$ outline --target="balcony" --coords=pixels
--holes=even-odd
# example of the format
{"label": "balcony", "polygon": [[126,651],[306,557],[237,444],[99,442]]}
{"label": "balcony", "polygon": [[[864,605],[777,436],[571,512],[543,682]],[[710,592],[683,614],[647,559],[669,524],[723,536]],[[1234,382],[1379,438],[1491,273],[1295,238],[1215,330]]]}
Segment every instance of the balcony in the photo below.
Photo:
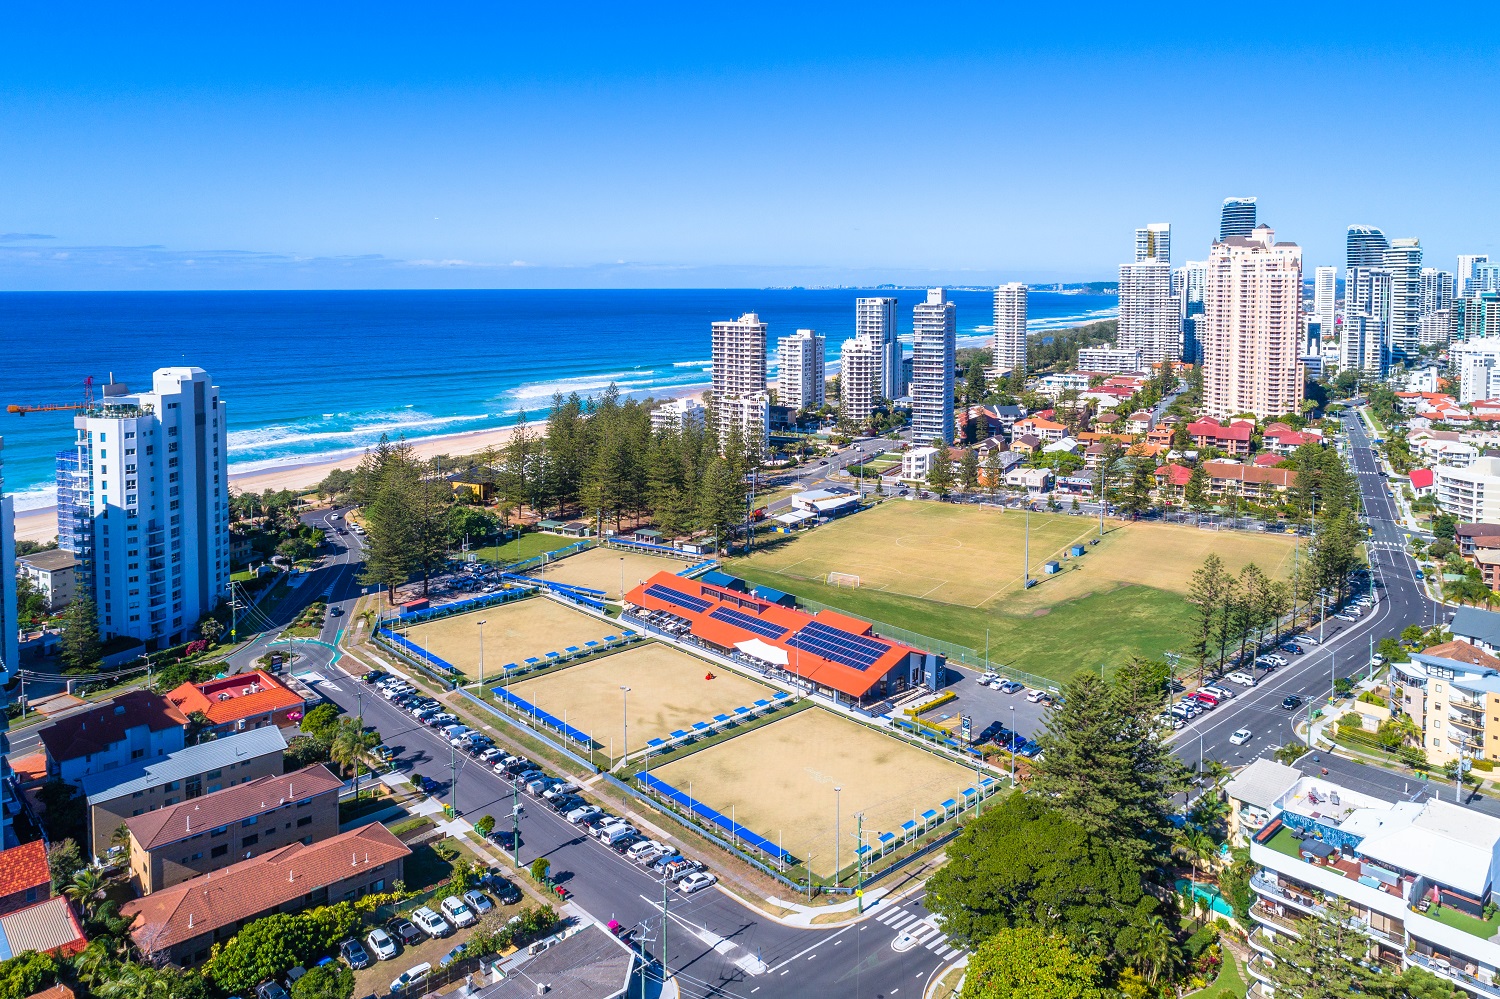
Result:
{"label": "balcony", "polygon": [[[1445,958],[1413,952],[1407,955],[1407,959],[1414,965],[1455,983],[1482,996],[1500,999],[1500,987],[1493,982],[1486,982],[1463,968],[1454,966],[1454,962]],[[1475,967],[1469,964],[1464,967]]]}

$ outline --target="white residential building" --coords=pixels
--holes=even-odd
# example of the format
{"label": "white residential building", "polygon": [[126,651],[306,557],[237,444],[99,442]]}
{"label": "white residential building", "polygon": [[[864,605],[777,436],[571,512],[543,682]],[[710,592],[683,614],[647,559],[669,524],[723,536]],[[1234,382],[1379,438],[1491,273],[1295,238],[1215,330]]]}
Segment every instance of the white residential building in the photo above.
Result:
{"label": "white residential building", "polygon": [[58,517],[70,523],[69,544],[80,562],[80,587],[95,600],[102,636],[135,638],[153,649],[185,642],[200,619],[229,595],[228,489],[225,404],[207,372],[195,367],[158,368],[149,391],[130,394],[124,384],[107,384],[101,402],[75,417],[75,452],[68,455],[74,478],[67,501],[60,489]]}
{"label": "white residential building", "polygon": [[1218,417],[1247,413],[1263,417],[1297,412],[1303,399],[1304,373],[1300,362],[1302,253],[1295,243],[1274,241],[1274,231],[1262,224],[1247,237],[1231,236],[1213,245],[1209,261],[1203,330],[1205,407],[1209,415]]}
{"label": "white residential building", "polygon": [[1383,267],[1352,266],[1346,272],[1344,321],[1341,335],[1339,364],[1341,369],[1359,371],[1371,377],[1383,377],[1390,362],[1391,272]]}
{"label": "white residential building", "polygon": [[939,452],[936,448],[930,446],[912,447],[902,454],[901,479],[908,481],[925,481],[933,466],[934,461]]}
{"label": "white residential building", "polygon": [[1459,255],[1457,259],[1457,266],[1455,278],[1455,297],[1469,297],[1479,291],[1476,279],[1476,265],[1488,262],[1488,257],[1485,253],[1474,255]]}
{"label": "white residential building", "polygon": [[954,438],[954,371],[956,351],[956,307],[940,287],[929,290],[925,302],[917,304],[914,309],[912,383],[910,389],[912,404],[912,439],[918,443],[939,439],[951,444]]}
{"label": "white residential building", "polygon": [[1500,338],[1484,337],[1451,345],[1449,350],[1450,362],[1459,375],[1459,387],[1458,402],[1464,405],[1478,400],[1500,397]]}
{"label": "white residential building", "polygon": [[4,492],[3,437],[0,437],[0,849],[7,849],[17,844],[13,828],[13,817],[21,808],[13,789],[12,773],[8,758],[10,750],[8,735],[8,697],[4,691],[19,668],[19,625],[17,615],[16,573],[14,565],[14,519],[13,498]]}
{"label": "white residential building", "polygon": [[[742,431],[764,443],[768,440],[767,349],[767,325],[754,313],[745,313],[737,320],[714,322],[711,326],[713,407],[717,416],[717,430],[721,445],[728,440],[730,428],[738,422]],[[757,435],[753,424],[757,418],[760,429]]]}
{"label": "white residential building", "polygon": [[1318,321],[1321,337],[1331,339],[1335,334],[1336,324],[1337,268],[1332,266],[1320,266],[1315,269],[1315,279],[1313,317]]}
{"label": "white residential building", "polygon": [[1170,264],[1171,227],[1169,223],[1153,223],[1135,230],[1135,263],[1153,259]]}
{"label": "white residential building", "polygon": [[1500,854],[1500,819],[1434,796],[1423,802],[1378,798],[1261,758],[1248,766],[1226,786],[1233,840],[1248,844],[1251,859],[1258,867],[1249,884],[1255,895],[1249,944],[1257,952],[1248,969],[1266,995],[1272,994],[1266,970],[1274,963],[1271,947],[1282,934],[1297,934],[1302,920],[1332,917],[1330,899],[1348,905],[1349,926],[1365,937],[1364,961],[1396,970],[1418,966],[1481,999],[1499,996],[1500,944],[1490,938],[1481,916],[1494,897]]}
{"label": "white residential building", "polygon": [[706,409],[696,398],[684,397],[664,402],[651,411],[651,425],[653,430],[678,429],[701,429],[705,426]]}
{"label": "white residential building", "polygon": [[902,349],[898,337],[897,312],[898,299],[892,297],[856,298],[856,337],[866,337],[876,348],[879,355],[880,371],[879,390],[876,397],[894,400],[903,397],[907,391],[903,374]]}
{"label": "white residential building", "polygon": [[1201,363],[1201,339],[1199,332],[1203,311],[1203,297],[1207,271],[1207,261],[1188,261],[1173,273],[1173,294],[1179,309],[1182,324],[1183,360],[1193,364]]}
{"label": "white residential building", "polygon": [[1146,369],[1139,348],[1104,347],[1080,347],[1076,367],[1078,371],[1108,374],[1136,373]]}
{"label": "white residential building", "polygon": [[822,408],[825,400],[825,338],[809,329],[798,329],[794,335],[780,340],[778,348],[778,404],[797,410]]}
{"label": "white residential building", "polygon": [[859,423],[869,418],[879,401],[883,396],[884,352],[879,342],[863,333],[844,342],[840,356],[840,405],[841,417]]}
{"label": "white residential building", "polygon": [[1119,310],[1117,347],[1139,350],[1145,364],[1154,364],[1163,360],[1180,361],[1183,352],[1181,307],[1172,294],[1172,277],[1170,265],[1163,260],[1150,259],[1140,262],[1121,265],[1119,269]]}
{"label": "white residential building", "polygon": [[1465,522],[1500,524],[1500,457],[1480,457],[1467,467],[1438,465],[1433,468],[1436,500],[1439,508]]}
{"label": "white residential building", "polygon": [[1028,288],[1023,282],[1011,282],[997,287],[994,297],[994,330],[992,344],[993,370],[997,377],[1016,370],[1024,376],[1027,370]]}
{"label": "white residential building", "polygon": [[1388,340],[1392,361],[1405,361],[1415,357],[1419,354],[1422,305],[1422,251],[1419,240],[1412,238],[1391,240],[1391,247],[1384,252],[1384,263],[1391,276],[1390,326]]}

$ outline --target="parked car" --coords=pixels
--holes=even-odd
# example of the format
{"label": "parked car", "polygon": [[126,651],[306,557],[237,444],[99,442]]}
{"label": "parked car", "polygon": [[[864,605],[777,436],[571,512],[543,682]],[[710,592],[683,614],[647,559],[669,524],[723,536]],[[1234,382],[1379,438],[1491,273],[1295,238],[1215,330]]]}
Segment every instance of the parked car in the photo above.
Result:
{"label": "parked car", "polygon": [[711,886],[717,881],[716,875],[706,872],[696,871],[685,876],[677,885],[677,890],[684,894],[691,894]]}
{"label": "parked car", "polygon": [[255,993],[257,999],[290,999],[286,990],[277,981],[268,981],[256,986]]}
{"label": "parked car", "polygon": [[668,850],[665,846],[655,841],[645,840],[632,845],[626,852],[627,858],[637,863],[648,864]]}
{"label": "parked car", "polygon": [[494,905],[487,895],[477,890],[472,889],[463,893],[463,897],[465,901],[476,914],[482,916],[493,909]]}
{"label": "parked car", "polygon": [[999,688],[1003,693],[1009,694],[1013,694],[1025,689],[1023,684],[1012,680],[1005,680],[1000,683]]}
{"label": "parked car", "polygon": [[1225,680],[1248,687],[1253,687],[1256,682],[1253,675],[1244,671],[1235,671],[1227,674],[1224,678]]}
{"label": "parked car", "polygon": [[1291,642],[1279,646],[1280,651],[1293,655],[1300,655],[1304,654],[1303,648]]}
{"label": "parked car", "polygon": [[493,893],[502,905],[512,905],[521,901],[522,897],[520,890],[499,872],[491,871],[482,881],[483,885]]}
{"label": "parked car", "polygon": [[579,785],[572,782],[562,782],[546,789],[542,796],[549,799],[557,796],[570,794],[579,790]]}
{"label": "parked car", "polygon": [[386,925],[388,930],[406,946],[415,946],[421,944],[426,939],[423,933],[410,920],[403,918],[396,918]]}
{"label": "parked car", "polygon": [[596,806],[590,805],[585,805],[566,813],[566,817],[569,822],[576,824],[585,822],[602,814],[602,810]]}
{"label": "parked car", "polygon": [[396,943],[392,936],[383,929],[377,927],[368,934],[365,940],[370,953],[374,955],[376,959],[381,961],[393,959],[397,956],[398,950]]}
{"label": "parked car", "polygon": [[396,993],[422,986],[429,977],[432,969],[430,962],[422,962],[406,970],[390,984],[389,989],[390,993]]}
{"label": "parked car", "polygon": [[442,900],[441,909],[444,916],[458,928],[463,928],[475,923],[477,918],[474,912],[460,896],[450,896]]}
{"label": "parked car", "polygon": [[1208,708],[1216,708],[1219,704],[1221,699],[1205,690],[1200,690],[1193,692],[1190,696]]}
{"label": "parked car", "polygon": [[597,838],[607,846],[614,846],[625,838],[637,835],[636,830],[630,825],[616,825],[599,830],[596,834]]}
{"label": "parked car", "polygon": [[1037,689],[1029,692],[1026,699],[1030,702],[1035,703],[1050,703],[1051,697],[1049,693],[1044,690]]}
{"label": "parked car", "polygon": [[1246,744],[1253,738],[1253,733],[1248,729],[1242,728],[1235,731],[1231,736],[1229,740],[1232,745],[1239,746]]}
{"label": "parked car", "polygon": [[460,943],[453,948],[439,961],[439,968],[446,968],[462,959],[468,949],[467,943]]}
{"label": "parked car", "polygon": [[412,913],[412,921],[424,932],[433,938],[440,938],[452,934],[453,927],[436,912],[425,906],[421,906]]}
{"label": "parked car", "polygon": [[358,970],[368,967],[372,962],[370,955],[357,939],[350,939],[343,942],[340,946],[340,955],[349,965],[351,969]]}

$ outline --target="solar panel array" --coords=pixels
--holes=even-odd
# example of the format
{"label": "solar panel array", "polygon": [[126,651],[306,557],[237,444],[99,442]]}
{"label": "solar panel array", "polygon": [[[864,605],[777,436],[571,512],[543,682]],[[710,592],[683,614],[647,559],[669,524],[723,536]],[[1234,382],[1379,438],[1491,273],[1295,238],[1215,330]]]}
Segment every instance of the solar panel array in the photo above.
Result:
{"label": "solar panel array", "polygon": [[782,638],[789,629],[729,607],[718,607],[709,616],[714,619],[735,626],[766,638],[776,640]]}
{"label": "solar panel array", "polygon": [[681,607],[695,613],[700,613],[708,609],[712,605],[709,600],[684,594],[660,584],[651,584],[645,591],[645,595],[658,599],[670,604]]}
{"label": "solar panel array", "polygon": [[807,625],[788,640],[786,644],[861,671],[868,669],[886,653],[889,647],[883,643],[814,621]]}

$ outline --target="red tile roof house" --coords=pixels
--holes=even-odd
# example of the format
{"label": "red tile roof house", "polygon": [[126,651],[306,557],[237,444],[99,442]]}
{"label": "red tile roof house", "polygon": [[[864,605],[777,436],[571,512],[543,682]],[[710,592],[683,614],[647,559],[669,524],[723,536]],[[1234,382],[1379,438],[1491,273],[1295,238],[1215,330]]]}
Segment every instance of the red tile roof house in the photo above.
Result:
{"label": "red tile roof house", "polygon": [[1172,463],[1158,467],[1155,474],[1158,486],[1158,493],[1164,499],[1183,499],[1185,488],[1191,477],[1191,470],[1183,465]]}
{"label": "red tile roof house", "polygon": [[1466,556],[1471,556],[1475,551],[1479,538],[1492,538],[1500,540],[1500,525],[1481,523],[1460,523],[1457,528],[1455,533],[1460,554]]}
{"label": "red tile roof house", "polygon": [[199,711],[209,719],[212,731],[220,734],[270,726],[285,728],[298,726],[308,706],[302,697],[263,671],[256,670],[198,684],[185,683],[165,695],[185,716]]}
{"label": "red tile roof house", "polygon": [[1288,458],[1284,455],[1272,452],[1263,452],[1256,455],[1253,461],[1254,466],[1273,468],[1279,465]]}
{"label": "red tile roof house", "polygon": [[1230,455],[1241,456],[1250,454],[1254,425],[1246,421],[1236,421],[1225,427],[1210,418],[1190,423],[1186,429],[1198,448],[1213,447]]}
{"label": "red tile roof house", "polygon": [[1268,428],[1263,435],[1262,440],[1265,447],[1280,454],[1287,455],[1293,452],[1296,448],[1305,444],[1321,443],[1320,437],[1299,432],[1287,427],[1282,426],[1278,428]]}
{"label": "red tile roof house", "polygon": [[0,852],[0,916],[49,899],[52,895],[50,870],[44,841],[38,840]]}
{"label": "red tile roof house", "polygon": [[278,912],[290,912],[383,892],[404,876],[404,861],[412,852],[381,824],[373,823],[308,846],[296,843],[124,903],[120,915],[132,920],[130,934],[146,961],[167,961],[184,967],[207,960],[213,944],[228,940],[250,921]]}
{"label": "red tile roof house", "polygon": [[86,711],[60,719],[40,731],[39,738],[46,751],[48,778],[60,777],[64,782],[81,786],[84,777],[100,773],[146,759],[165,756],[185,747],[186,715],[163,697],[137,690],[129,691]]}
{"label": "red tile roof house", "polygon": [[1415,469],[1409,473],[1409,480],[1415,495],[1419,497],[1430,495],[1434,492],[1434,471],[1429,468]]}

